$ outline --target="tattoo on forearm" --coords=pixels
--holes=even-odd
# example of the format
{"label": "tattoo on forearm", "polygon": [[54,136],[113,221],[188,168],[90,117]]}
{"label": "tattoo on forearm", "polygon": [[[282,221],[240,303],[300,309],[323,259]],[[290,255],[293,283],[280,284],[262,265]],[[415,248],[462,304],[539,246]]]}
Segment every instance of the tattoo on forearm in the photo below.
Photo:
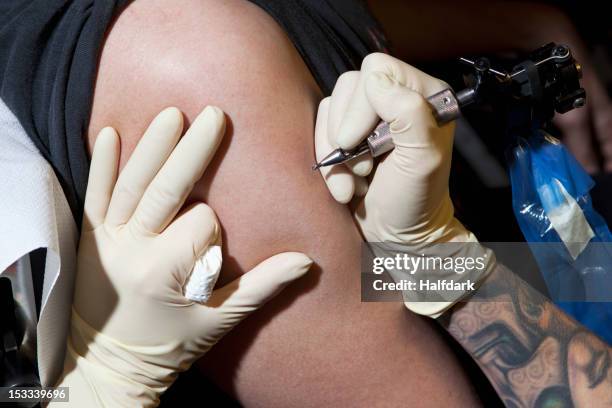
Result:
{"label": "tattoo on forearm", "polygon": [[601,340],[560,311],[548,300],[503,266],[499,266],[484,284],[487,288],[487,298],[480,298],[476,295],[466,302],[457,305],[439,320],[448,330],[476,360],[496,389],[500,397],[508,407],[612,407],[612,349]]}

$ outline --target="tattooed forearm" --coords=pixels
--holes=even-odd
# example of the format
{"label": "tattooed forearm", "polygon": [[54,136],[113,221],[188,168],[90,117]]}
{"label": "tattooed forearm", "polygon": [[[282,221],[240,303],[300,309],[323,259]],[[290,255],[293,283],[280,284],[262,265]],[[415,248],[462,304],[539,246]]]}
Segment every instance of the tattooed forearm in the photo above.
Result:
{"label": "tattooed forearm", "polygon": [[601,340],[560,311],[548,300],[503,266],[498,266],[482,287],[483,296],[475,295],[467,301],[459,304],[439,319],[442,324],[476,360],[495,388],[507,407],[612,407],[612,350]]}

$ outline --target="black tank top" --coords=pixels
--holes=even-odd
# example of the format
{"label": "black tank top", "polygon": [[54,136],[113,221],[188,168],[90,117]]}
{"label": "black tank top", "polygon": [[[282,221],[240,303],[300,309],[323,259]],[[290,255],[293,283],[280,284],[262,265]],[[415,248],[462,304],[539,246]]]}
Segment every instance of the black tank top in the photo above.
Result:
{"label": "black tank top", "polygon": [[[62,186],[76,221],[80,224],[89,168],[89,163],[83,136],[87,131],[92,105],[94,83],[99,56],[105,33],[113,18],[130,1],[126,0],[2,0],[0,6],[0,97],[14,113],[30,138],[53,167]],[[299,52],[321,88],[327,94],[331,91],[338,76],[345,71],[358,68],[363,57],[372,51],[385,49],[384,37],[363,2],[358,0],[251,0],[272,16],[283,28]]]}

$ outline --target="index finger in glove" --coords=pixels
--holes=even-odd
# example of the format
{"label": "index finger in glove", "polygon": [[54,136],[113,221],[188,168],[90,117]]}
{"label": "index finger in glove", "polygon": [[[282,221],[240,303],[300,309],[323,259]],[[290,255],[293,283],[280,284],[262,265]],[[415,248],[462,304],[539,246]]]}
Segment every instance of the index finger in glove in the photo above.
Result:
{"label": "index finger in glove", "polygon": [[[361,75],[360,71],[347,71],[340,76],[337,81],[330,98],[327,130],[331,145],[335,148],[338,147],[335,140],[343,117],[350,103],[353,94]],[[371,155],[363,155],[343,163],[357,176],[367,176],[373,168],[373,160]]]}
{"label": "index finger in glove", "polygon": [[380,118],[389,124],[389,128],[395,145],[426,146],[430,144],[432,135],[429,129],[438,127],[432,112],[432,108],[424,97],[420,94],[394,80],[389,76],[379,72],[375,72],[368,75],[366,79],[366,94],[371,107]]}
{"label": "index finger in glove", "polygon": [[[355,191],[355,178],[346,166],[338,165],[327,167],[321,167],[319,170],[327,186],[335,200],[344,204],[348,203],[352,198]],[[328,128],[329,108],[330,98],[328,97],[320,103],[317,116],[315,128],[315,150],[317,162],[321,160],[334,149],[329,140],[327,132]]]}
{"label": "index finger in glove", "polygon": [[121,225],[127,223],[141,199],[146,189],[173,150],[181,134],[183,126],[183,118],[181,112],[176,108],[166,108],[153,119],[119,176],[113,192],[107,215],[106,222],[111,225]]}
{"label": "index finger in glove", "polygon": [[374,53],[367,56],[362,62],[360,78],[350,103],[343,117],[336,140],[337,144],[344,149],[351,149],[358,145],[369,133],[379,121],[379,117],[369,103],[366,93],[366,81],[371,72],[382,72],[400,84],[426,97],[448,88],[447,84],[440,80],[435,78],[400,60],[382,53]]}
{"label": "index finger in glove", "polygon": [[196,118],[185,135],[179,142],[166,162],[146,190],[130,222],[135,222],[138,226],[151,233],[159,233],[167,226],[177,213],[195,184],[202,176],[206,167],[211,160],[223,136],[225,129],[225,120],[224,113],[218,108],[209,105]]}
{"label": "index finger in glove", "polygon": [[119,159],[119,138],[116,132],[113,128],[108,127],[101,130],[96,139],[92,155],[84,206],[83,227],[84,231],[92,230],[103,222],[108,208],[117,176]]}

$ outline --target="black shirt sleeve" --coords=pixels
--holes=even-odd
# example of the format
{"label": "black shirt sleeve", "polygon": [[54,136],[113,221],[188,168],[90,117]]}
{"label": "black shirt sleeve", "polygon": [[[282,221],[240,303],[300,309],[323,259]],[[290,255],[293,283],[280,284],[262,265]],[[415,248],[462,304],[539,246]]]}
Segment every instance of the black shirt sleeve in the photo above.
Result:
{"label": "black shirt sleeve", "polygon": [[66,196],[76,221],[80,225],[88,173],[88,160],[84,140],[88,125],[93,95],[93,87],[98,61],[98,56],[105,33],[115,12],[128,1],[122,0],[106,0],[102,1],[86,0],[3,0],[0,5],[0,96],[16,116],[27,133],[46,160],[52,165]]}

